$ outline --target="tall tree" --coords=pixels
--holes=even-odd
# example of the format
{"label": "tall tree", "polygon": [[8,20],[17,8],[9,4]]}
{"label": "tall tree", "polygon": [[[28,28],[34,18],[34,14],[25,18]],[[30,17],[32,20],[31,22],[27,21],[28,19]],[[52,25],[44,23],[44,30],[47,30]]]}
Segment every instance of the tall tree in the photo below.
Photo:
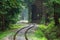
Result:
{"label": "tall tree", "polygon": [[56,10],[59,8],[60,4],[59,4],[55,2],[53,2],[54,6],[54,17],[55,25],[58,26],[59,24],[59,19],[58,12],[56,12],[60,10]]}
{"label": "tall tree", "polygon": [[35,0],[33,4],[32,3],[33,7],[32,5],[33,8],[32,9],[32,14],[35,14],[33,15],[35,16],[32,15],[32,16],[34,20],[33,19],[34,23],[40,23],[42,17],[43,11],[42,7],[43,9],[43,1],[39,0]]}
{"label": "tall tree", "polygon": [[23,3],[18,0],[0,0],[0,30],[2,31],[8,28],[10,28],[9,25],[12,24],[16,23],[18,19],[17,18],[21,8],[21,5],[19,5]]}

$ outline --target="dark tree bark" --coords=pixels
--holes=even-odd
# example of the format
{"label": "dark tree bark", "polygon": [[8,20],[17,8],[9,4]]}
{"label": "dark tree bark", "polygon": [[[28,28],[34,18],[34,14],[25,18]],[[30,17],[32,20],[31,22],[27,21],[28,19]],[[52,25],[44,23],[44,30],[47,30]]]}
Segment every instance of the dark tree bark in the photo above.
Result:
{"label": "dark tree bark", "polygon": [[45,24],[48,25],[49,21],[49,14],[47,13],[45,13]]}
{"label": "dark tree bark", "polygon": [[34,5],[31,5],[32,9],[32,23],[35,23],[37,18],[37,11],[36,13],[37,9],[36,5],[32,4]]}
{"label": "dark tree bark", "polygon": [[32,22],[36,23],[40,23],[40,22],[42,18],[43,12],[43,8],[42,10],[43,6],[43,1],[39,0],[36,0],[34,4],[32,6]]}
{"label": "dark tree bark", "polygon": [[55,26],[58,26],[59,24],[59,20],[58,16],[56,12],[54,12],[54,16]]}
{"label": "dark tree bark", "polygon": [[58,12],[57,14],[56,10],[59,5],[58,4],[54,2],[53,5],[54,3],[54,16],[55,26],[58,26],[59,25],[59,21]]}
{"label": "dark tree bark", "polygon": [[4,15],[0,15],[1,17],[1,25],[0,30],[3,31],[6,29],[5,23],[5,19]]}

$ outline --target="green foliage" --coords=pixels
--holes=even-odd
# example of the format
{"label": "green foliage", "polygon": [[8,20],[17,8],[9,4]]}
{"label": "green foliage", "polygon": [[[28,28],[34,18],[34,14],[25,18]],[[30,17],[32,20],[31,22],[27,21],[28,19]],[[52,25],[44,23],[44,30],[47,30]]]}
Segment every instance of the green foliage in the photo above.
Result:
{"label": "green foliage", "polygon": [[24,27],[26,24],[25,25],[23,24],[11,24],[9,25],[11,29],[16,29]]}
{"label": "green foliage", "polygon": [[12,30],[7,30],[4,32],[0,32],[0,40],[1,40],[5,37],[10,34],[11,34],[15,33],[10,31]]}
{"label": "green foliage", "polygon": [[[24,3],[23,2],[19,0],[0,0],[0,20],[1,18],[0,22],[0,26],[4,24],[2,24],[3,22],[2,20],[4,20],[4,22],[5,27],[7,27],[8,28],[10,24],[13,24],[17,22],[18,20],[18,15],[20,14],[22,7],[20,4]],[[2,18],[2,16],[3,16],[3,17]]]}
{"label": "green foliage", "polygon": [[[52,20],[51,23],[47,25],[47,26],[42,24],[40,25],[39,26],[35,33],[35,34],[37,38],[41,38],[44,37],[46,39],[50,38],[51,40],[55,40],[55,39],[59,40],[59,38],[57,38],[57,31],[59,31],[58,27],[54,26],[54,22]],[[46,37],[46,35],[47,35],[47,36]]]}
{"label": "green foliage", "polygon": [[47,40],[47,38],[46,38],[44,33],[43,30],[45,30],[47,27],[44,25],[43,24],[39,25],[39,26],[35,32],[34,34],[35,34],[34,40],[37,40],[35,39],[40,40]]}
{"label": "green foliage", "polygon": [[10,24],[10,28],[12,29],[8,29],[3,32],[0,32],[0,40],[1,40],[8,35],[14,35],[15,34],[15,30],[16,32],[18,28],[22,28],[26,25],[22,24],[24,25],[20,24],[22,25],[18,24]]}

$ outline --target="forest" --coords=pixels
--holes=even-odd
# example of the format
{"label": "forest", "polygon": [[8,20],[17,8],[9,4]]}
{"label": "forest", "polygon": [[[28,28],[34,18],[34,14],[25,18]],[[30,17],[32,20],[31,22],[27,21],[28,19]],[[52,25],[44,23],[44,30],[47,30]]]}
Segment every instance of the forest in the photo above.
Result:
{"label": "forest", "polygon": [[0,40],[60,40],[60,0],[0,0]]}

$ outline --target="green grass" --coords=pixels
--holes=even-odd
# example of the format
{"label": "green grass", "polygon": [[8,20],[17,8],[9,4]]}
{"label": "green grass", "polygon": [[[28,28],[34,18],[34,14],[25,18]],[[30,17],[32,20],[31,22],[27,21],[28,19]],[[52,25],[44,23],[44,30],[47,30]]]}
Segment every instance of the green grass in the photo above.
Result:
{"label": "green grass", "polygon": [[[46,31],[47,32],[49,32],[53,30],[53,26],[55,31],[56,29],[54,26],[54,22],[50,22],[52,23],[48,24],[48,26],[44,25],[45,24],[40,24],[38,28],[33,34],[29,34],[28,37],[29,38],[33,40],[47,40],[47,37],[46,39],[45,35],[41,30],[41,29]],[[26,25],[20,24],[13,24],[15,25],[11,25],[10,24],[11,28],[10,30],[6,30],[5,32],[0,32],[0,39],[1,39],[10,34],[15,32],[12,32],[12,30],[24,27]],[[53,36],[57,34],[54,33],[50,34],[50,36],[51,38],[56,38]],[[46,30],[46,29],[47,29],[48,30]],[[29,37],[29,35],[30,35],[30,36]],[[55,40],[56,39],[54,39],[54,40]],[[10,32],[11,32],[11,33],[10,33]]]}
{"label": "green grass", "polygon": [[33,37],[31,38],[34,40],[48,40],[44,37],[39,37],[41,38]]}
{"label": "green grass", "polygon": [[7,30],[3,32],[0,32],[0,39],[1,39],[7,36],[8,35],[14,33],[10,31],[12,30]]}
{"label": "green grass", "polygon": [[24,25],[16,24],[12,25],[10,25],[10,28],[12,29],[8,29],[3,32],[0,32],[0,40],[2,40],[2,38],[6,37],[6,36],[14,33],[13,30],[24,27]]}
{"label": "green grass", "polygon": [[47,40],[41,30],[37,30],[33,33],[28,35],[28,38],[32,40]]}
{"label": "green grass", "polygon": [[[54,22],[51,22],[51,23],[46,26],[47,25],[41,24],[40,24],[38,28],[35,32],[36,33],[32,34],[31,38],[33,39],[31,40],[47,40],[47,36],[46,38],[45,34],[46,33],[50,33],[48,37],[54,40],[60,40],[60,38],[58,38],[56,37],[57,33],[56,33],[58,30],[58,28],[54,26]],[[55,31],[56,32],[51,32],[51,31]],[[45,32],[45,33],[43,31],[42,30],[46,31]]]}
{"label": "green grass", "polygon": [[36,36],[35,36],[30,38],[32,40],[48,40],[44,37],[37,38]]}
{"label": "green grass", "polygon": [[11,24],[10,27],[12,29],[16,29],[21,28],[25,26],[24,24]]}
{"label": "green grass", "polygon": [[48,28],[44,25],[43,24],[39,25],[40,26],[36,29],[38,30],[36,30],[32,33],[28,34],[28,38],[32,40],[47,40],[47,39],[44,34],[40,29],[41,28],[42,29],[44,29]]}
{"label": "green grass", "polygon": [[44,31],[47,27],[44,25],[39,25],[39,27],[35,32],[35,38],[33,39],[38,40],[47,40],[45,37],[44,33],[40,30],[43,29]]}

